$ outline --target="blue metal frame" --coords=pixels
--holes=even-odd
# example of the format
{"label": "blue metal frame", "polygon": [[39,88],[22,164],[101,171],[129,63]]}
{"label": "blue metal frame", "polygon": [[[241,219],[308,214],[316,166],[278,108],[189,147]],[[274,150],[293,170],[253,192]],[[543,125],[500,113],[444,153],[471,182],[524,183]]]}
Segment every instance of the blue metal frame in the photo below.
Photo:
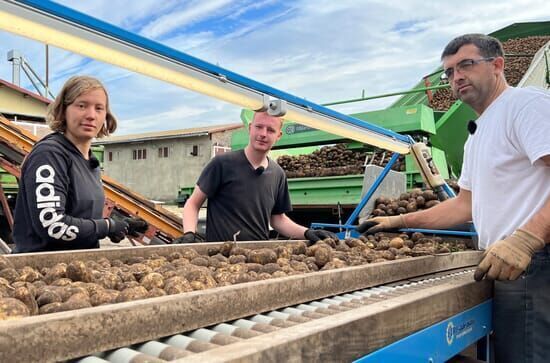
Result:
{"label": "blue metal frame", "polygon": [[[485,343],[492,328],[492,299],[424,329],[354,361],[354,363],[402,362],[413,363],[424,363],[429,362],[433,363],[444,362],[456,355],[472,344],[478,342]],[[488,343],[486,344],[483,356],[477,358],[489,361]]]}
{"label": "blue metal frame", "polygon": [[217,77],[221,75],[225,76],[227,80],[234,83],[291,103],[337,119],[356,126],[365,128],[371,131],[408,143],[410,142],[409,137],[397,133],[341,113],[274,88],[196,58],[177,50],[125,30],[48,0],[14,0],[14,2],[20,3],[98,32],[143,49],[153,52]]}
{"label": "blue metal frame", "polygon": [[[355,226],[351,225],[357,218],[359,214],[366,204],[370,199],[380,185],[391,169],[401,154],[393,153],[392,157],[382,171],[378,176],[358,205],[357,205],[352,213],[344,225],[338,225],[322,223],[312,223],[310,228],[322,228],[327,227],[340,228],[344,228],[346,231],[337,235],[340,237],[346,237],[350,235],[350,230],[355,230]],[[354,232],[354,236],[359,234],[355,233]]]}

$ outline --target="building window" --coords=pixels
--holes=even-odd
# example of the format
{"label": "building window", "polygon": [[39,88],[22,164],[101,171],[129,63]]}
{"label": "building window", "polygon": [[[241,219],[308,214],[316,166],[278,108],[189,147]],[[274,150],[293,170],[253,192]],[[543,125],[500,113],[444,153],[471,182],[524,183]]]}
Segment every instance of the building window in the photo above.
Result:
{"label": "building window", "polygon": [[169,148],[167,147],[160,147],[162,148],[158,148],[158,157],[161,158],[168,158],[169,152]]}
{"label": "building window", "polygon": [[108,160],[109,162],[113,161],[113,153],[114,152],[110,151],[108,153]]}
{"label": "building window", "polygon": [[133,150],[132,154],[133,158],[133,160],[137,160],[146,159],[146,149],[136,149],[138,150]]}

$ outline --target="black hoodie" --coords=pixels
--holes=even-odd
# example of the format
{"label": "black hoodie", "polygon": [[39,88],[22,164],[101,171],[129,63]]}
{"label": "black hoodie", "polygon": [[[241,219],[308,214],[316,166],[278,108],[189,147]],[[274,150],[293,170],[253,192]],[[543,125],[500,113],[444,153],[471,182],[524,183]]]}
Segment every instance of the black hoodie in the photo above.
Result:
{"label": "black hoodie", "polygon": [[53,133],[45,137],[36,144],[23,163],[15,209],[13,237],[16,245],[14,253],[27,252],[98,248],[100,239],[108,234],[108,224],[102,217],[104,198],[99,163],[90,151],[89,161],[84,158],[80,151],[62,133]]}

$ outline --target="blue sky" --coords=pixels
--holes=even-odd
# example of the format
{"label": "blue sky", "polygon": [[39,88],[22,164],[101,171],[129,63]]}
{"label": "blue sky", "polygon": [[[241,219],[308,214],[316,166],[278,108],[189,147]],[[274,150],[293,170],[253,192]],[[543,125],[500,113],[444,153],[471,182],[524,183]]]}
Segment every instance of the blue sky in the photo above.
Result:
{"label": "blue sky", "polygon": [[[364,88],[366,96],[408,89],[439,65],[439,54],[447,42],[455,36],[469,32],[489,33],[516,22],[550,20],[550,0],[473,1],[435,1],[415,0],[394,2],[375,0],[320,0],[314,1],[236,0],[142,0],[138,1],[104,0],[77,1],[63,0],[59,3],[187,53],[191,55],[311,101],[320,103],[360,97]],[[89,74],[100,78],[109,90],[113,110],[120,120],[119,134],[146,132],[239,122],[239,108],[153,79],[55,48],[50,48],[50,81],[55,94],[68,77],[75,74]],[[11,81],[11,64],[6,59],[6,53],[12,49],[20,50],[39,74],[45,74],[44,45],[0,31],[0,78]],[[334,107],[339,111],[350,113],[384,108],[392,102],[394,97]],[[23,82],[22,86],[31,89],[30,82]]]}

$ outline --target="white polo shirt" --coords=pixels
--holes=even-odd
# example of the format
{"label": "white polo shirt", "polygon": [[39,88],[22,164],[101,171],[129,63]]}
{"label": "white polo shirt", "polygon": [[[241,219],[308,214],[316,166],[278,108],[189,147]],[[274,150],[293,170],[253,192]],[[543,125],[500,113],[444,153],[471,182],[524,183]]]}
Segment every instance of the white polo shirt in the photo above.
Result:
{"label": "white polo shirt", "polygon": [[546,202],[550,197],[550,168],[539,158],[550,154],[550,92],[531,87],[525,88],[514,88],[510,87],[501,94],[483,113],[477,120],[477,129],[475,134],[469,136],[464,147],[464,157],[461,176],[458,183],[460,187],[472,192],[472,205],[473,221],[479,236],[479,248],[486,248],[491,244],[509,235],[515,230],[525,224]]}

